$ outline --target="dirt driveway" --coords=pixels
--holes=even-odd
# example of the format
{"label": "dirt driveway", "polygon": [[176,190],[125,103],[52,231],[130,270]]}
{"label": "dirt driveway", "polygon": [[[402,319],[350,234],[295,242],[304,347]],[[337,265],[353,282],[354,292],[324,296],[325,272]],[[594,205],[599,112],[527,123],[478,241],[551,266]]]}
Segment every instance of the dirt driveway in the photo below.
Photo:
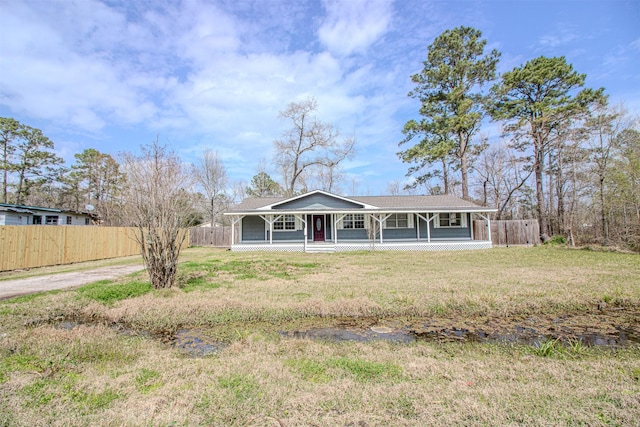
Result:
{"label": "dirt driveway", "polygon": [[2,299],[39,292],[79,286],[100,280],[108,279],[112,279],[145,269],[143,265],[121,265],[119,266],[111,266],[76,272],[63,273],[12,280],[0,281],[0,299]]}

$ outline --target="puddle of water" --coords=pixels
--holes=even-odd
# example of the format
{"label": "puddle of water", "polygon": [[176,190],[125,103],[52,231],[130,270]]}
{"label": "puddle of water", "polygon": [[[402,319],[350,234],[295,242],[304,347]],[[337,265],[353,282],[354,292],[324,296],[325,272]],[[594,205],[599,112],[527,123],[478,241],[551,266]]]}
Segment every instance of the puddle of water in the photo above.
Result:
{"label": "puddle of water", "polygon": [[229,346],[228,344],[213,340],[206,336],[206,331],[197,329],[183,329],[177,331],[172,341],[172,345],[177,348],[181,349],[189,355],[193,357],[203,357],[220,352],[220,351]]}
{"label": "puddle of water", "polygon": [[[211,339],[206,335],[206,331],[197,329],[185,329],[179,330],[174,334],[165,334],[153,335],[147,331],[140,331],[129,328],[121,324],[115,323],[110,325],[110,327],[120,333],[127,336],[136,336],[151,337],[157,339],[166,344],[182,350],[187,354],[193,357],[204,357],[218,352],[227,347],[228,344],[216,341]],[[67,320],[58,322],[55,326],[60,329],[71,330],[83,325],[91,325],[86,323]]]}
{"label": "puddle of water", "polygon": [[[565,319],[555,318],[550,324],[530,319],[523,320],[523,324],[500,324],[492,321],[479,326],[473,325],[466,327],[448,327],[446,322],[435,320],[411,327],[396,324],[394,328],[382,325],[375,325],[368,328],[349,326],[314,328],[303,330],[278,332],[282,337],[296,339],[309,339],[333,342],[363,342],[382,341],[405,344],[417,341],[442,342],[489,342],[508,343],[538,346],[548,340],[557,340],[566,345],[579,341],[585,346],[608,347],[621,347],[640,344],[640,330],[635,322],[632,327],[608,326],[598,330],[590,326],[579,326],[575,323],[564,323]],[[111,328],[124,335],[152,337],[181,350],[192,357],[203,357],[217,353],[229,345],[215,339],[207,329],[182,329],[174,333],[153,335],[148,332],[131,329],[121,324],[110,324]],[[61,329],[70,330],[87,323],[62,319],[54,324]]]}
{"label": "puddle of water", "polygon": [[623,347],[628,345],[640,343],[640,337],[631,329],[619,329],[617,334],[600,334],[595,332],[551,334],[544,334],[531,327],[522,327],[518,326],[512,331],[503,332],[497,331],[472,330],[464,328],[448,328],[419,330],[403,329],[394,329],[383,327],[373,327],[369,329],[339,328],[314,328],[300,331],[280,332],[281,336],[289,338],[321,340],[335,342],[354,342],[387,341],[397,343],[409,343],[417,341],[442,342],[487,342],[510,343],[537,346],[548,340],[558,339],[565,344],[577,341],[581,341],[583,345],[591,346]]}
{"label": "puddle of water", "polygon": [[281,336],[289,338],[310,339],[338,342],[360,342],[383,341],[398,343],[410,343],[415,341],[416,337],[412,334],[404,330],[396,330],[385,327],[374,327],[369,329],[337,328],[315,328],[303,331],[279,332]]}

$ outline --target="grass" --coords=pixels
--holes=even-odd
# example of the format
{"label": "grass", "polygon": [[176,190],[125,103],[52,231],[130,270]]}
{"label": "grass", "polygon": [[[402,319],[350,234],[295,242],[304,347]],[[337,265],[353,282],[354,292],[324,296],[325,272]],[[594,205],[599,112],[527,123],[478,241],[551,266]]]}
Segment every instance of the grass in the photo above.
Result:
{"label": "grass", "polygon": [[110,259],[83,262],[79,263],[53,266],[33,268],[29,269],[10,271],[4,271],[0,272],[0,281],[5,280],[11,280],[46,275],[82,271],[103,267],[119,265],[142,264],[142,260],[141,256],[129,256]]}
{"label": "grass", "polygon": [[78,295],[88,299],[100,302],[104,304],[111,305],[115,302],[130,298],[134,298],[145,294],[151,291],[152,287],[150,282],[143,282],[135,281],[122,284],[118,284],[111,280],[101,280],[78,288]]}
{"label": "grass", "polygon": [[[0,307],[0,425],[123,425],[223,425],[227,426],[368,425],[639,425],[637,405],[640,394],[640,346],[617,348],[590,347],[582,341],[551,338],[536,345],[429,342],[399,344],[380,341],[341,343],[284,338],[278,332],[323,327],[365,327],[370,325],[473,328],[478,325],[535,325],[546,322],[557,329],[559,319],[571,318],[577,328],[596,328],[615,334],[617,325],[637,332],[640,309],[640,259],[637,255],[573,250],[555,246],[531,248],[507,248],[459,253],[344,253],[315,255],[236,253],[200,248],[186,250],[179,271],[178,288],[152,291],[141,275],[112,282],[99,282],[77,289],[1,301]],[[208,357],[194,358],[156,338],[183,328],[203,329],[211,339],[228,342],[228,347]],[[61,319],[80,319],[80,324],[61,327]],[[125,334],[109,325],[126,325]],[[599,302],[606,302],[605,310],[598,310]]]}

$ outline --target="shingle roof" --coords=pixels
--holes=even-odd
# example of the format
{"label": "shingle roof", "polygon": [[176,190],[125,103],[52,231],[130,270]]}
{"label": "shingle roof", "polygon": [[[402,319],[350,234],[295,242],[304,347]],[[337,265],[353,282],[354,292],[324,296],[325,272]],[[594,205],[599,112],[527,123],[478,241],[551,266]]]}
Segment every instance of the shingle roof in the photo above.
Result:
{"label": "shingle roof", "polygon": [[430,195],[428,196],[365,196],[349,197],[351,199],[382,208],[422,208],[426,207],[433,208],[479,208],[480,206],[451,195]]}
{"label": "shingle roof", "polygon": [[[421,209],[440,210],[444,209],[459,210],[470,209],[477,210],[483,208],[478,205],[451,195],[430,195],[428,196],[346,196],[345,198],[381,209],[397,210],[402,209],[410,209],[408,210]],[[245,212],[258,209],[285,201],[289,199],[285,197],[270,197],[266,198],[247,198],[233,208],[231,211],[240,212]]]}

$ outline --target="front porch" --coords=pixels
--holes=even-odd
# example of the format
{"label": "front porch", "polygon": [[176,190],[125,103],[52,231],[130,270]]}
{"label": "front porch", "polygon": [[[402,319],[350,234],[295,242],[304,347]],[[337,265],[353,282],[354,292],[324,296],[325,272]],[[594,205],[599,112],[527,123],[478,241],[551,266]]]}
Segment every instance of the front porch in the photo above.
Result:
{"label": "front porch", "polygon": [[484,220],[487,227],[486,237],[490,235],[489,213],[495,209],[478,206],[450,195],[432,196],[378,196],[347,198],[317,190],[312,192],[285,199],[248,199],[226,215],[230,216],[234,231],[231,235],[231,250],[236,251],[319,252],[325,253],[349,251],[391,250],[396,251],[429,251],[466,250],[491,248],[490,239],[476,240],[472,225],[474,220]]}
{"label": "front porch", "polygon": [[468,241],[442,240],[444,241],[409,240],[407,241],[387,241],[383,243],[376,242],[348,241],[341,241],[337,243],[329,242],[318,243],[314,242],[276,242],[272,243],[266,242],[245,242],[232,245],[230,250],[239,252],[246,251],[294,252],[319,253],[326,253],[356,251],[452,251],[484,249],[490,249],[492,245],[491,241],[479,240]]}

